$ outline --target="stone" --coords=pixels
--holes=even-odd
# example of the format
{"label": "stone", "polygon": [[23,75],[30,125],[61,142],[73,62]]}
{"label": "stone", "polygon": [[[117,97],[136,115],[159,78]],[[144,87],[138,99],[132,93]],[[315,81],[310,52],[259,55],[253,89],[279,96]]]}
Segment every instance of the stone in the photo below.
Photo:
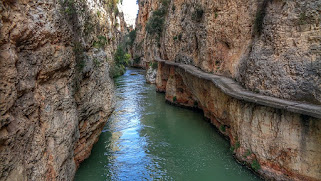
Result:
{"label": "stone", "polygon": [[[109,76],[109,70],[113,55],[121,38],[125,24],[122,16],[114,16],[104,5],[97,1],[75,1],[75,3],[64,3],[60,1],[50,0],[46,1],[0,1],[0,161],[0,180],[73,180],[77,168],[81,162],[89,156],[93,145],[97,141],[102,129],[113,110],[115,101],[113,80]],[[114,37],[108,38],[109,44],[101,47],[93,47],[93,42],[98,40],[99,35],[107,37],[110,33]],[[114,26],[114,22],[120,22],[120,27]],[[97,17],[97,10],[101,16]]]}
{"label": "stone", "polygon": [[[321,106],[293,101],[284,100],[277,98],[256,94],[246,90],[231,79],[207,73],[200,76],[200,70],[190,65],[173,63],[170,61],[159,60],[159,65],[156,82],[157,89],[166,92],[165,97],[167,101],[177,105],[181,106],[203,109],[205,117],[209,119],[218,129],[222,134],[229,138],[235,157],[258,173],[267,180],[320,180],[321,176],[319,167],[321,163],[320,151],[321,149]],[[253,166],[253,161],[259,165],[259,169]],[[221,127],[225,127],[224,131]]]}
{"label": "stone", "polygon": [[[320,82],[321,78],[317,68],[320,61],[320,14],[321,1],[300,0],[288,1],[281,0],[275,1],[266,0],[262,1],[252,0],[222,1],[210,1],[174,0],[169,3],[167,13],[164,17],[165,22],[161,36],[158,42],[157,37],[150,35],[146,32],[146,26],[152,13],[161,6],[161,2],[155,0],[145,1],[139,2],[139,11],[137,21],[137,36],[134,45],[134,51],[141,56],[143,62],[151,62],[157,57],[175,62],[193,65],[208,73],[226,76],[236,80],[246,89],[266,95],[289,100],[304,101],[315,104],[321,104]],[[203,11],[202,16],[196,22],[194,18],[196,7]]]}

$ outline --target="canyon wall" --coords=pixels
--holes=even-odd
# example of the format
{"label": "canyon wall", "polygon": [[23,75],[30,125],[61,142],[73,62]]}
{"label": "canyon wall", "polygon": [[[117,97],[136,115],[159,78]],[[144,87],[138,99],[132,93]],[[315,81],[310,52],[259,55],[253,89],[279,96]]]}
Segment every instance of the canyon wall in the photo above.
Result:
{"label": "canyon wall", "polygon": [[155,83],[156,77],[156,72],[157,70],[151,66],[149,65],[155,61],[153,61],[154,57],[158,57],[160,53],[158,44],[154,38],[149,37],[147,33],[146,32],[146,26],[147,22],[151,15],[153,10],[155,10],[159,7],[160,3],[160,1],[156,0],[139,0],[138,3],[139,8],[139,12],[136,21],[136,37],[135,41],[133,45],[133,55],[134,61],[136,58],[136,67],[140,67],[146,69],[147,71],[146,78],[147,82],[151,83]]}
{"label": "canyon wall", "polygon": [[253,93],[244,89],[233,80],[222,76],[217,76],[201,71],[193,66],[182,64],[161,61],[159,64],[156,84],[158,92],[166,92],[165,99],[176,105],[204,110],[204,116],[209,119],[211,123],[217,127],[219,132],[229,138],[231,145],[231,150],[239,161],[268,180],[295,180],[297,181],[320,180],[321,176],[321,171],[320,167],[321,163],[321,106],[289,101]]}
{"label": "canyon wall", "polygon": [[[151,66],[154,61],[159,61],[155,83],[159,92],[165,92],[166,100],[172,103],[182,106],[202,109],[206,117],[217,127],[219,131],[230,139],[233,151],[237,159],[267,179],[278,180],[321,180],[321,159],[320,154],[321,136],[320,132],[321,72],[321,1],[295,0],[291,1],[279,0],[200,0],[139,0],[139,16],[136,21],[137,36],[134,45],[134,57],[139,57],[140,65],[148,69],[147,80],[152,73]],[[222,76],[216,81],[212,82],[211,76]],[[240,95],[233,88],[242,90]],[[228,82],[228,86],[220,83],[224,81]]]}
{"label": "canyon wall", "polygon": [[0,161],[0,180],[72,180],[79,164],[90,155],[91,148],[96,141],[114,106],[113,82],[108,73],[113,60],[113,53],[123,33],[119,30],[124,29],[123,18],[118,17],[119,13],[116,9],[115,1],[85,0],[55,0],[41,1],[19,0],[0,1]]}
{"label": "canyon wall", "polygon": [[[295,0],[291,1],[279,0],[228,0],[224,1],[216,0],[139,0],[139,12],[136,24],[137,36],[135,44],[136,56],[141,58],[142,62],[152,62],[155,57],[196,66],[206,72],[221,75],[235,79],[247,89],[263,94],[286,99],[304,101],[321,104],[321,80],[320,76],[321,64],[321,1]],[[159,40],[156,35],[146,32],[146,27],[153,17],[153,13],[162,8],[167,12],[160,18],[164,20]]]}

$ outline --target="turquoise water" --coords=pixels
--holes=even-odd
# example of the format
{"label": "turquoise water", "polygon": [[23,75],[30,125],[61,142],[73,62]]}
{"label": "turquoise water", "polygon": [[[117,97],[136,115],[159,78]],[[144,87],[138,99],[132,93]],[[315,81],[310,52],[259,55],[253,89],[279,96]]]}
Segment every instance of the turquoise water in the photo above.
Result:
{"label": "turquoise water", "polygon": [[116,80],[116,93],[118,101],[115,111],[106,124],[98,142],[93,148],[92,152],[90,157],[82,163],[76,174],[75,181],[125,180],[182,180],[186,181],[190,180],[205,181],[209,180],[222,181],[250,181],[261,180],[248,170],[237,163],[229,150],[230,148],[228,141],[222,138],[215,130],[211,124],[205,121],[203,115],[199,113],[165,104],[164,94],[156,93],[153,85],[145,84],[144,70],[133,69],[129,69],[124,76],[120,77]]}

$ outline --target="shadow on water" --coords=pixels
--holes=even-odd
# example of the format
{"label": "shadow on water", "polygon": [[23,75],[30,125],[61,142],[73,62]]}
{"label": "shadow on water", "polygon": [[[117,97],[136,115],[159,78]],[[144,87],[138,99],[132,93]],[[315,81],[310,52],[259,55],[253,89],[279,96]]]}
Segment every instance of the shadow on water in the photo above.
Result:
{"label": "shadow on water", "polygon": [[90,157],[82,163],[75,177],[75,181],[116,180],[212,180],[218,181],[235,180],[242,181],[261,180],[248,170],[237,163],[229,150],[229,143],[217,133],[210,123],[204,120],[202,113],[176,107],[165,103],[164,94],[156,93],[154,86],[145,83],[144,71],[137,69],[128,69],[125,75],[116,79],[116,89],[117,102],[116,109],[106,124],[98,142],[93,148],[92,152]]}

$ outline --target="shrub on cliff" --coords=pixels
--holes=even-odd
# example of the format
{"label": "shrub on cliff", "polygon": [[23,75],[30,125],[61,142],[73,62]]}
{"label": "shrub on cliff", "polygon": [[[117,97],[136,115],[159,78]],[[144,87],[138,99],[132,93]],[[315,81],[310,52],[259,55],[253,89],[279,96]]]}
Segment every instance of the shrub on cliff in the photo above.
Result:
{"label": "shrub on cliff", "polygon": [[101,35],[97,37],[96,41],[93,42],[93,47],[98,48],[104,48],[105,46],[108,42],[106,37]]}
{"label": "shrub on cliff", "polygon": [[155,35],[158,37],[155,37],[159,39],[163,30],[164,23],[170,1],[168,0],[162,0],[161,3],[161,7],[153,12],[152,16],[149,19],[146,25],[146,30],[148,34]]}
{"label": "shrub on cliff", "polygon": [[131,47],[132,47],[136,38],[136,29],[131,31],[130,31],[128,35],[129,39],[128,43],[127,44]]}
{"label": "shrub on cliff", "polygon": [[256,159],[252,161],[251,166],[255,171],[257,171],[261,169],[261,166],[259,162],[258,163],[258,159],[257,161]]}
{"label": "shrub on cliff", "polygon": [[154,70],[158,68],[158,63],[156,62],[152,62],[149,64],[150,68],[151,66],[153,70],[154,68]]}
{"label": "shrub on cliff", "polygon": [[146,28],[147,33],[153,35],[157,35],[159,38],[163,30],[164,21],[165,19],[164,17],[166,13],[165,12],[162,8],[161,9],[155,10],[152,15],[149,19],[147,23]]}
{"label": "shrub on cliff", "polygon": [[114,61],[112,65],[111,66],[110,72],[110,76],[114,78],[123,75],[125,73],[126,67],[127,66],[129,65],[130,57],[130,55],[125,52],[123,47],[121,46],[119,46],[116,51],[114,55]]}
{"label": "shrub on cliff", "polygon": [[141,58],[141,56],[136,56],[133,60],[134,65],[140,64]]}
{"label": "shrub on cliff", "polygon": [[119,46],[116,51],[114,55],[114,59],[116,64],[118,65],[122,65],[126,66],[130,64],[129,63],[130,55],[125,52],[123,47]]}

